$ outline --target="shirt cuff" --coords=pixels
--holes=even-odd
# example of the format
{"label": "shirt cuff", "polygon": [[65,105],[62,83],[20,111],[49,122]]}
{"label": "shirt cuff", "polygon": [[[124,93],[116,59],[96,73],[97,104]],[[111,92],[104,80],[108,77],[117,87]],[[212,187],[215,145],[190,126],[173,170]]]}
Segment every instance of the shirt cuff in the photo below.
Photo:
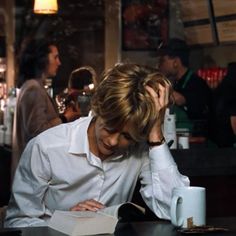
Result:
{"label": "shirt cuff", "polygon": [[168,168],[171,166],[176,166],[176,164],[170,152],[169,148],[166,143],[163,144],[159,146],[156,146],[150,149],[149,154],[150,161],[152,168],[153,171],[157,171],[163,169]]}

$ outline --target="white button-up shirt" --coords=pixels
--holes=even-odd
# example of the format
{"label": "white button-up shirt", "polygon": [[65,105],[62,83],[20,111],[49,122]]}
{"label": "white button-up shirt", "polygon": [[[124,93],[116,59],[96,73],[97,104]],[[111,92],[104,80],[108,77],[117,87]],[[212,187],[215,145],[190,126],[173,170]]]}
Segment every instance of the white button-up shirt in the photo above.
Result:
{"label": "white button-up shirt", "polygon": [[131,200],[137,180],[140,179],[141,183],[141,187],[140,191],[143,198],[146,203],[155,213],[158,217],[162,218],[169,219],[171,195],[172,189],[177,186],[189,185],[189,178],[180,174],[166,144],[155,147],[150,150],[142,151],[137,149],[122,156],[109,158],[103,161],[90,152],[87,134],[88,127],[91,121],[92,117],[86,117],[67,124],[63,124],[50,129],[42,133],[30,141],[23,153],[15,175],[11,199],[8,208],[5,223],[5,227],[19,227],[45,225],[52,214],[54,210],[68,210],[79,202],[90,199],[94,199],[108,206],[119,204]]}

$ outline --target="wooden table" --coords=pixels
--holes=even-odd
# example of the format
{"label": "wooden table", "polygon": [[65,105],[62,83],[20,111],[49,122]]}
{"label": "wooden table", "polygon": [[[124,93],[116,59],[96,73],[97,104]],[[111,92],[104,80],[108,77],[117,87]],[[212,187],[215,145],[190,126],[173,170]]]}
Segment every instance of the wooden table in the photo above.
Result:
{"label": "wooden table", "polygon": [[[177,236],[186,235],[179,232],[173,227],[169,221],[148,221],[146,222],[122,223],[118,223],[116,230],[114,234],[116,236]],[[200,234],[200,235],[217,236],[236,236],[236,217],[226,217],[222,218],[218,218],[211,218],[207,220],[207,224],[217,227],[225,227],[230,230],[227,232],[220,232]],[[12,233],[8,235],[16,236],[20,235],[25,236],[66,236],[63,234],[47,227],[31,227],[29,228],[21,228],[22,234]],[[4,235],[6,236],[9,234],[2,234],[4,229],[0,230],[0,235]]]}

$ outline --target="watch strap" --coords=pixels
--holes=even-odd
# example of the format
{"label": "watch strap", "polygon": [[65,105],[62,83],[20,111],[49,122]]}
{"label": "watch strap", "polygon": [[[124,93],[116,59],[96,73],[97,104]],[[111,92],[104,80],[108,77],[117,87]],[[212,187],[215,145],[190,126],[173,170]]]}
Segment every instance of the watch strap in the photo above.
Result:
{"label": "watch strap", "polygon": [[165,138],[163,137],[160,141],[154,142],[147,141],[147,144],[152,147],[154,146],[158,146],[163,144],[165,142]]}

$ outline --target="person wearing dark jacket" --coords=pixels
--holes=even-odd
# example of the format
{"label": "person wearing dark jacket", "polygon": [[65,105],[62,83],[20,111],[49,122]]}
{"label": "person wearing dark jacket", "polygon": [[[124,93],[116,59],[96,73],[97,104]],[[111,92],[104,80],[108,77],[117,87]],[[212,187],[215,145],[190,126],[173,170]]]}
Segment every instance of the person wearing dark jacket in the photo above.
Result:
{"label": "person wearing dark jacket", "polygon": [[196,135],[206,135],[206,125],[208,120],[210,103],[210,90],[205,81],[193,72],[189,67],[189,48],[184,40],[176,38],[174,38],[169,41],[167,45],[163,47],[160,51],[161,56],[159,65],[160,71],[173,81],[175,108],[174,109],[176,113],[177,117],[177,125],[184,125],[185,121],[191,123],[192,130],[193,134],[195,132]]}
{"label": "person wearing dark jacket", "polygon": [[212,98],[213,103],[211,113],[210,133],[210,137],[215,144],[219,147],[233,147],[236,142],[236,97],[235,93],[236,89],[236,62],[232,62],[228,64],[227,73],[221,84],[217,87],[213,93],[213,100]]}

